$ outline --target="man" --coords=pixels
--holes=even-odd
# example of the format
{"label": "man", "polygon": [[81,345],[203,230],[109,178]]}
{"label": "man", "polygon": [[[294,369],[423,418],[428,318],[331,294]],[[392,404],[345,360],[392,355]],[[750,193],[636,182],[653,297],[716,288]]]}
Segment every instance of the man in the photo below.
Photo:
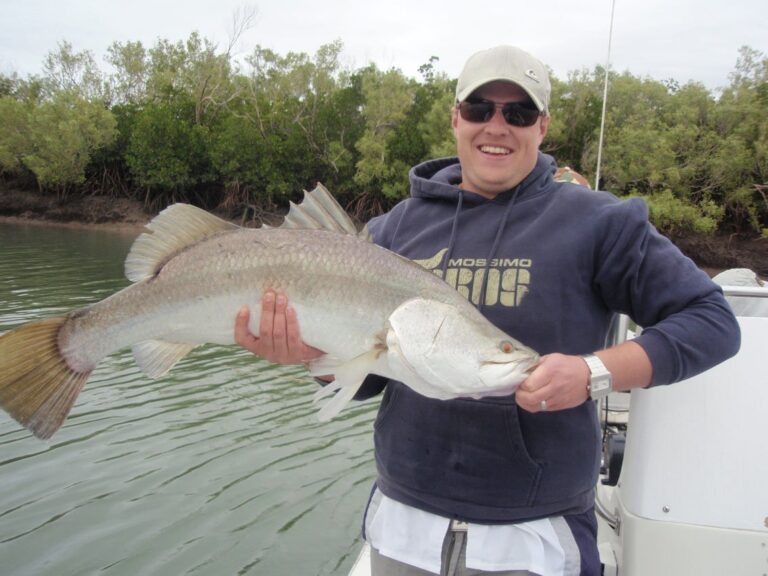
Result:
{"label": "man", "polygon": [[[543,355],[540,363],[512,397],[439,401],[419,396],[401,383],[370,375],[359,398],[385,390],[375,428],[375,449],[378,477],[365,515],[365,536],[372,547],[373,575],[467,574],[600,574],[593,493],[600,462],[600,439],[594,399],[607,392],[670,383],[698,373],[734,354],[739,348],[739,327],[716,285],[648,224],[646,206],[639,200],[620,201],[609,194],[553,180],[555,161],[538,150],[549,126],[550,85],[546,68],[528,53],[505,45],[472,55],[460,75],[451,119],[459,158],[437,159],[411,170],[411,197],[368,225],[376,243],[434,269],[481,309],[494,324]],[[264,299],[259,339],[247,332],[247,310],[238,315],[236,341],[273,362],[304,362],[322,353],[302,344],[296,315],[283,296],[270,293]],[[613,312],[627,313],[646,329],[639,338],[606,349],[606,337]]]}

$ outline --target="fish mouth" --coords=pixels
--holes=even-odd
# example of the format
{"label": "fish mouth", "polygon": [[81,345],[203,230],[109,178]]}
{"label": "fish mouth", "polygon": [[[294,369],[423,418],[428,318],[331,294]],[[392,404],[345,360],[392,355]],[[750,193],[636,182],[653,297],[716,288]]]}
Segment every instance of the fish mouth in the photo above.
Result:
{"label": "fish mouth", "polygon": [[516,370],[517,369],[524,372],[530,372],[538,363],[540,359],[539,355],[535,353],[527,354],[523,352],[518,352],[517,354],[522,355],[522,358],[515,358],[508,355],[497,355],[481,362],[481,367],[488,366],[514,365]]}
{"label": "fish mouth", "polygon": [[525,367],[522,371],[526,374],[531,374],[535,369],[539,365],[540,358],[537,353],[535,356],[525,363]]}
{"label": "fish mouth", "polygon": [[488,387],[489,393],[486,395],[507,395],[515,392],[520,383],[527,379],[531,372],[538,366],[539,358],[538,353],[518,360],[510,359],[503,361],[499,359],[483,362],[480,367],[479,374],[480,380]]}

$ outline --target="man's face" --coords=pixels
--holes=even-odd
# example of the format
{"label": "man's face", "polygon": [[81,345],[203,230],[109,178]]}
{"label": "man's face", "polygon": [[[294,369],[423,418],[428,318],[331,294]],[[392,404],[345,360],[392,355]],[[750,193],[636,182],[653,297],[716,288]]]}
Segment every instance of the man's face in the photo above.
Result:
{"label": "man's face", "polygon": [[[541,116],[531,127],[518,127],[507,124],[498,108],[487,123],[474,123],[464,120],[455,106],[452,113],[452,124],[462,169],[463,188],[491,199],[500,193],[515,187],[533,170],[537,161],[539,147],[547,131],[549,116]],[[529,97],[519,86],[506,82],[498,81],[485,84],[474,92],[472,96],[493,101],[499,104],[530,101]]]}

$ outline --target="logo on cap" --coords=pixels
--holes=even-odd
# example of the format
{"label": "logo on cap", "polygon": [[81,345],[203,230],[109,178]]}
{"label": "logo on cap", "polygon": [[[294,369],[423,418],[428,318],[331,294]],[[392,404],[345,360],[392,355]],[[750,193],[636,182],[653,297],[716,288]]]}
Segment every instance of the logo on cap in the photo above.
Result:
{"label": "logo on cap", "polygon": [[532,69],[529,69],[525,71],[525,75],[534,81],[540,84],[540,80]]}

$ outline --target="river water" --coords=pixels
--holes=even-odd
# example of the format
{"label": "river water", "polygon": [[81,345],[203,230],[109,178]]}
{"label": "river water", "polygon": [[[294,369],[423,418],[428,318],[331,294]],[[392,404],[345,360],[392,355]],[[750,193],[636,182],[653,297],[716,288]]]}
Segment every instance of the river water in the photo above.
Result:
{"label": "river water", "polygon": [[[0,410],[0,575],[226,575],[245,574],[301,576],[347,574],[360,545],[361,514],[375,474],[372,458],[372,424],[378,400],[354,404],[329,423],[318,423],[311,397],[317,386],[301,367],[275,367],[235,347],[207,346],[196,350],[162,379],[154,381],[140,373],[127,349],[105,359],[92,375],[64,426],[49,442],[38,440]],[[0,333],[33,319],[58,315],[103,298],[128,284],[121,269],[134,235],[63,228],[0,224]]]}

